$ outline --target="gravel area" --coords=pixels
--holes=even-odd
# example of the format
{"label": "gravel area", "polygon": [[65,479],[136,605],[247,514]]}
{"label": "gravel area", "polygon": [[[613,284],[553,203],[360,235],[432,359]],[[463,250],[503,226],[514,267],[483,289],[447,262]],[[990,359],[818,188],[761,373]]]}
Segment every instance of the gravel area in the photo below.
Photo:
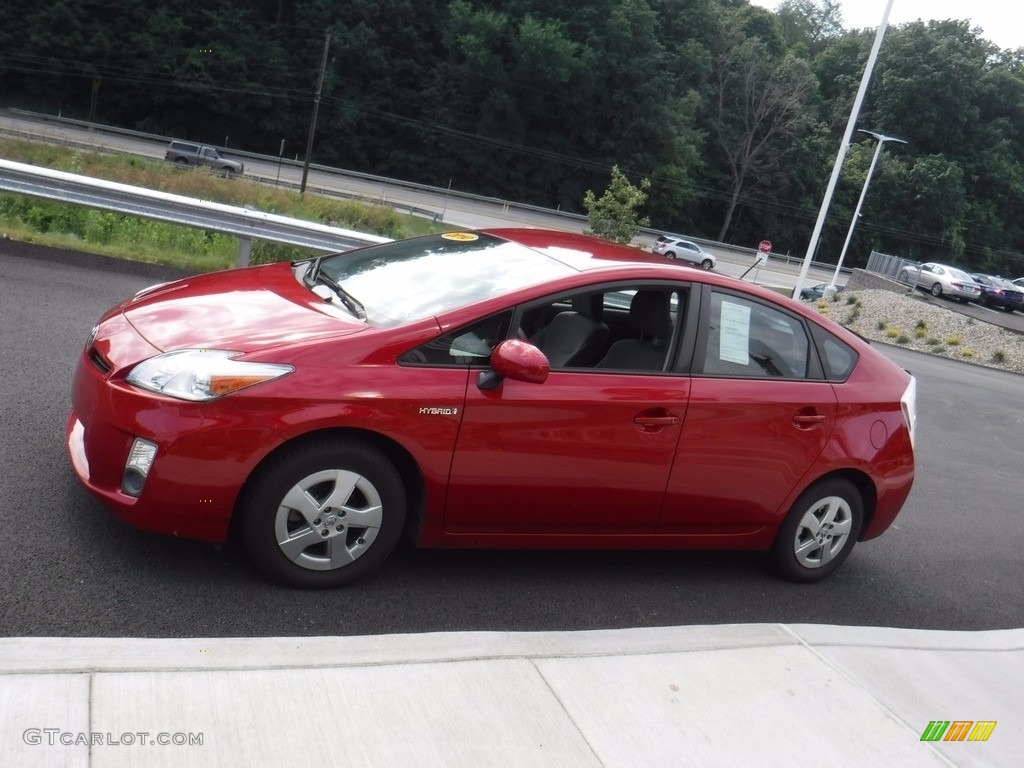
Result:
{"label": "gravel area", "polygon": [[823,314],[869,339],[1024,375],[1024,335],[961,314],[951,309],[933,305],[920,297],[883,290],[858,290],[839,293],[834,300],[818,300],[814,305]]}

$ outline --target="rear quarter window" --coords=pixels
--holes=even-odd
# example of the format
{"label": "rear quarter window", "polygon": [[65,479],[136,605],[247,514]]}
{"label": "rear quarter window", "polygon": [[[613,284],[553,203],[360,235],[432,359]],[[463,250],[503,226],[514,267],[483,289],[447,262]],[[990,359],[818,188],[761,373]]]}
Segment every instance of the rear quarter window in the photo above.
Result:
{"label": "rear quarter window", "polygon": [[833,382],[842,382],[849,378],[858,360],[858,354],[854,349],[823,328],[812,323],[812,335],[820,357],[826,379]]}

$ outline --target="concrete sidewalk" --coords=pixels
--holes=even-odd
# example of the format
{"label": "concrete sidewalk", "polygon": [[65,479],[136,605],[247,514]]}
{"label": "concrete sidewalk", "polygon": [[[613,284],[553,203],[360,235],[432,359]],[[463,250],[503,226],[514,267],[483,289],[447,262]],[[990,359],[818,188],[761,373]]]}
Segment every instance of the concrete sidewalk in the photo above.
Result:
{"label": "concrete sidewalk", "polygon": [[[808,625],[726,625],[606,631],[538,633],[451,633],[380,636],[246,639],[124,639],[0,638],[0,761],[7,766],[442,766],[446,768],[490,766],[852,766],[1019,766],[1024,749],[1024,630],[945,632]],[[931,721],[996,721],[986,741],[921,741]]]}

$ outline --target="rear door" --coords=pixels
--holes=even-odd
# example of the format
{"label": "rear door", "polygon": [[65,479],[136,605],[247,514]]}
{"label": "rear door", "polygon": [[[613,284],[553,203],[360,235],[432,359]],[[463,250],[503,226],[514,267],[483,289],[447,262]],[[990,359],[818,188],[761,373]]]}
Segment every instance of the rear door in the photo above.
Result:
{"label": "rear door", "polygon": [[689,408],[668,486],[660,533],[740,533],[758,530],[773,519],[779,507],[821,454],[834,428],[838,407],[834,389],[823,377],[803,319],[772,306],[722,289],[708,289],[695,352]]}

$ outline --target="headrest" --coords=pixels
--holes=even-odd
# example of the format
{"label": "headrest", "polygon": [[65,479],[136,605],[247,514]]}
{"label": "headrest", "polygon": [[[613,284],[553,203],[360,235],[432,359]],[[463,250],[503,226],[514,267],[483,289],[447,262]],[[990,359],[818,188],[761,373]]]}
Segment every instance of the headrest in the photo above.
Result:
{"label": "headrest", "polygon": [[640,290],[634,295],[630,305],[630,319],[634,326],[643,333],[658,339],[666,339],[671,335],[672,325],[669,295],[667,291],[647,290]]}
{"label": "headrest", "polygon": [[603,293],[593,293],[591,294],[578,294],[572,298],[572,304],[573,310],[585,316],[598,321],[602,320],[603,310]]}

